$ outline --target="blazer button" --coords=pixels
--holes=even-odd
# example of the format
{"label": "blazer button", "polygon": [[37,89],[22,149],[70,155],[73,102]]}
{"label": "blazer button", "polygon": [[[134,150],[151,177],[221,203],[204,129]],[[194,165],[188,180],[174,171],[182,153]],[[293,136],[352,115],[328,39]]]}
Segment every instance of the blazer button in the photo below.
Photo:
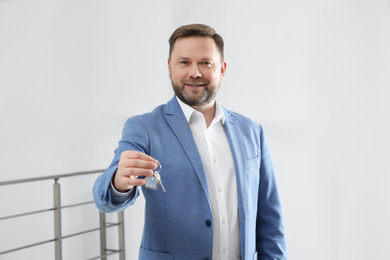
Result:
{"label": "blazer button", "polygon": [[210,227],[211,225],[211,220],[206,220],[205,224],[206,224],[207,227]]}

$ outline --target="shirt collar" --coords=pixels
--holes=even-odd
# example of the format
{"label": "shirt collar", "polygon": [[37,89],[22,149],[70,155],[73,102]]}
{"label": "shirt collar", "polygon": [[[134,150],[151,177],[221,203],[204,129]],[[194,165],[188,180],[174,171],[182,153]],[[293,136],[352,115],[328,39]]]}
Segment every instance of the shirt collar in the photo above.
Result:
{"label": "shirt collar", "polygon": [[[188,105],[183,102],[176,96],[176,98],[183,112],[188,123],[190,122],[191,117],[193,114],[193,113],[197,112],[195,109]],[[221,120],[222,126],[225,122],[225,115],[223,112],[222,107],[218,101],[216,99],[215,104],[216,111],[215,109],[215,115],[212,124]]]}

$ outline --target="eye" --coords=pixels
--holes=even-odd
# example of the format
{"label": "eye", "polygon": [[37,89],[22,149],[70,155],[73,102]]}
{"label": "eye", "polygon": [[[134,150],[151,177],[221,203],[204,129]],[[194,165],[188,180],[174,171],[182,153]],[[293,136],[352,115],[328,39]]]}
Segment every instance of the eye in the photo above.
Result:
{"label": "eye", "polygon": [[208,66],[212,66],[213,65],[209,62],[202,62],[202,65]]}
{"label": "eye", "polygon": [[188,61],[180,61],[179,64],[186,65],[188,64]]}

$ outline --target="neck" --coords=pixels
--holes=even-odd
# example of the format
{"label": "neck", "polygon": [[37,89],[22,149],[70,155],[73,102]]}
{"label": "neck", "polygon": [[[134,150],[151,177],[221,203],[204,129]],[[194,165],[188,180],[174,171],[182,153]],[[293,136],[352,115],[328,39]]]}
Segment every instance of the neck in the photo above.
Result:
{"label": "neck", "polygon": [[192,106],[194,109],[200,112],[204,115],[206,123],[207,129],[215,117],[215,100],[214,100],[209,103],[201,106]]}

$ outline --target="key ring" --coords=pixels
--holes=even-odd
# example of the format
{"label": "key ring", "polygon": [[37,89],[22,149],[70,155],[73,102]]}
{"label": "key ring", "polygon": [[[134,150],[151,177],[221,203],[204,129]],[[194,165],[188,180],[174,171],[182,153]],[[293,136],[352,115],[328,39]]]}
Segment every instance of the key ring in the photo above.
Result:
{"label": "key ring", "polygon": [[156,171],[156,170],[159,166],[159,170],[156,172],[159,173],[160,172],[162,168],[161,164],[159,164],[154,171],[155,173]]}

